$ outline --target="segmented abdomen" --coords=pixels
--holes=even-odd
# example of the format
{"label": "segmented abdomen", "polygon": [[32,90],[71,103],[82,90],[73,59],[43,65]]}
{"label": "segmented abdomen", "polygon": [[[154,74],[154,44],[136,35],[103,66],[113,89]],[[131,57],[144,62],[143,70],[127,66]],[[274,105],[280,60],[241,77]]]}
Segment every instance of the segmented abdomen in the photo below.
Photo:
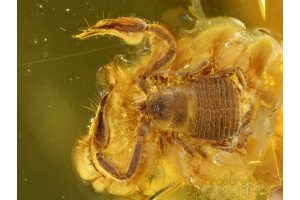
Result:
{"label": "segmented abdomen", "polygon": [[193,84],[193,89],[196,98],[195,121],[193,122],[191,133],[197,137],[208,140],[220,140],[225,139],[235,134],[239,128],[240,114],[240,99],[239,94],[237,90],[232,83],[228,80],[223,79],[219,77],[201,77],[197,82]]}

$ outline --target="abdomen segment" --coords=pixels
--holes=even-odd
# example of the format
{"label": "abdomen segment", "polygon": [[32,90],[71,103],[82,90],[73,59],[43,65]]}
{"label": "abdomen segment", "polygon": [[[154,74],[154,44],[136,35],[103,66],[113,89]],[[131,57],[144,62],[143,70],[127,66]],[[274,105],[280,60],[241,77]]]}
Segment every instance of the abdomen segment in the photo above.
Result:
{"label": "abdomen segment", "polygon": [[194,115],[191,118],[189,124],[189,130],[193,135],[202,139],[209,140],[222,140],[228,138],[233,135],[238,131],[240,119],[241,119],[240,108],[240,97],[237,88],[228,80],[223,79],[219,77],[208,77],[202,77],[192,84],[192,94],[194,101],[192,105],[192,111]]}

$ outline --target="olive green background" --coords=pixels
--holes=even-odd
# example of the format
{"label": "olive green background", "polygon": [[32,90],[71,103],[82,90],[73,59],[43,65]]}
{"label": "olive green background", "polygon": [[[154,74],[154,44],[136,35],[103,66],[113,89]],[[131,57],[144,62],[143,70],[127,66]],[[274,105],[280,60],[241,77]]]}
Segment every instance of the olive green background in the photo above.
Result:
{"label": "olive green background", "polygon": [[[107,199],[108,195],[112,199],[122,199],[106,194],[94,193],[92,186],[86,186],[79,181],[74,174],[71,164],[71,154],[72,146],[77,139],[86,133],[89,120],[93,117],[93,113],[84,107],[90,107],[90,99],[94,99],[98,91],[96,85],[96,73],[99,68],[107,63],[117,54],[126,53],[127,47],[116,38],[100,37],[82,41],[70,37],[78,33],[80,28],[88,27],[86,21],[92,25],[99,19],[111,17],[134,16],[154,21],[159,21],[176,29],[183,27],[189,23],[184,11],[174,16],[165,11],[171,8],[181,7],[186,10],[189,4],[189,0],[52,0],[18,0],[18,64],[17,68],[18,88],[18,126],[17,131],[18,139],[17,143],[18,161],[17,173],[18,177],[18,199],[23,200],[28,199]],[[265,23],[262,19],[257,1],[227,0],[205,0],[204,5],[204,10],[208,16],[227,15],[239,18],[248,26],[252,28],[257,26],[268,27],[278,39],[282,39],[282,0],[272,1],[271,5],[267,0],[267,17]],[[181,190],[179,196],[186,194]]]}

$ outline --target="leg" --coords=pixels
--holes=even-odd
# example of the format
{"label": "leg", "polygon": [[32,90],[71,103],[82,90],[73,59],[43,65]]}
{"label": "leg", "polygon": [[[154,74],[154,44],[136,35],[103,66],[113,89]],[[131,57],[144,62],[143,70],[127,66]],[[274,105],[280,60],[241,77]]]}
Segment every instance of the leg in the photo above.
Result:
{"label": "leg", "polygon": [[127,180],[131,178],[134,173],[137,169],[140,163],[142,157],[143,147],[143,138],[141,137],[139,137],[136,143],[134,151],[132,157],[131,161],[128,166],[125,173],[120,173],[118,169],[114,168],[109,162],[105,160],[101,154],[101,153],[98,152],[97,155],[98,164],[105,170],[105,172],[115,179],[120,180]]}
{"label": "leg", "polygon": [[96,116],[94,119],[95,123],[93,123],[90,129],[91,134],[94,134],[94,141],[97,146],[103,148],[107,146],[109,141],[109,131],[107,127],[105,127],[104,116],[103,118],[104,112],[105,104],[107,97],[107,95],[105,95],[102,100],[100,106],[97,111]]}
{"label": "leg", "polygon": [[193,157],[195,156],[195,150],[202,158],[207,159],[207,153],[205,149],[206,148],[201,147],[201,145],[191,145],[187,143],[187,142],[180,138],[176,137],[175,136],[175,141],[176,139],[185,150],[187,152]]}
{"label": "leg", "polygon": [[240,68],[234,67],[230,68],[223,69],[217,72],[217,73],[221,75],[221,77],[227,78],[234,82],[235,84],[240,85],[241,85],[243,90],[247,89],[247,82],[244,75],[243,71]]}
{"label": "leg", "polygon": [[250,129],[249,131],[249,124],[251,121],[253,114],[253,109],[251,108],[247,111],[244,117],[244,119],[243,123],[239,129],[238,134],[239,134],[238,147],[239,148],[246,147],[247,140],[248,136],[252,134],[253,133]]}
{"label": "leg", "polygon": [[225,141],[220,141],[213,144],[211,145],[213,146],[220,149],[220,150],[232,153],[235,152],[242,156],[244,156],[244,154],[242,150],[240,150],[243,146],[241,145],[238,137],[237,136],[233,137],[229,142],[229,140]]}
{"label": "leg", "polygon": [[207,155],[206,149],[199,145],[198,144],[195,148],[195,149],[199,154],[200,156],[206,160],[208,156]]}
{"label": "leg", "polygon": [[191,147],[183,140],[182,139],[175,136],[175,140],[179,142],[180,144],[185,150],[187,152],[192,156],[194,156],[194,152],[192,147]]}
{"label": "leg", "polygon": [[134,173],[137,169],[141,161],[143,149],[143,137],[148,134],[150,127],[149,128],[150,124],[146,122],[138,126],[136,130],[138,136],[139,136],[135,145],[135,148],[130,162],[127,168],[125,173],[120,173],[119,170],[114,168],[109,162],[104,159],[102,155],[98,152],[96,156],[97,156],[98,163],[105,171],[108,174],[114,178],[118,180],[126,180],[131,178]]}
{"label": "leg", "polygon": [[137,142],[135,147],[133,155],[130,163],[128,167],[124,176],[126,179],[130,179],[134,173],[137,169],[140,163],[142,157],[143,147],[143,139],[144,138],[140,137]]}
{"label": "leg", "polygon": [[92,36],[99,35],[113,35],[122,38],[127,44],[132,45],[136,45],[140,43],[143,39],[148,38],[150,43],[150,45],[153,50],[152,55],[153,59],[149,62],[153,65],[148,69],[143,70],[140,75],[146,77],[154,74],[158,70],[162,67],[172,62],[175,57],[175,53],[176,43],[172,34],[167,31],[167,29],[160,25],[156,24],[147,24],[144,20],[137,18],[118,18],[116,19],[107,19],[98,21],[95,25],[89,28],[82,33],[75,36],[75,38],[84,39]]}
{"label": "leg", "polygon": [[161,155],[162,153],[163,155],[166,150],[166,138],[160,135],[159,138],[159,148]]}
{"label": "leg", "polygon": [[222,150],[230,152],[234,152],[232,145],[233,142],[228,140],[224,140],[226,141],[217,141],[211,145]]}

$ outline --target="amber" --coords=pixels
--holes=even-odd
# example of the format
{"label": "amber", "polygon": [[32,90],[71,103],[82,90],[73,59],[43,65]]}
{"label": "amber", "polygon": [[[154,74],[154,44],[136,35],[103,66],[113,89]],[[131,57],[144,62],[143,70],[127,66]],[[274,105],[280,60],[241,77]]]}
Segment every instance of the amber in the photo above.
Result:
{"label": "amber", "polygon": [[[100,71],[100,82],[107,92],[99,106],[88,134],[77,142],[72,155],[75,170],[83,181],[90,183],[97,192],[107,192],[132,198],[181,198],[173,194],[184,188],[183,193],[189,192],[198,199],[266,199],[282,191],[282,51],[280,44],[267,33],[260,31],[251,32],[237,19],[225,17],[206,18],[202,15],[196,18],[194,28],[175,37],[161,24],[149,24],[139,18],[122,18],[102,20],[75,37],[83,39],[96,35],[113,35],[121,38],[130,45],[138,45],[152,49],[141,54],[140,50],[131,62],[113,60]],[[193,2],[192,12],[195,16],[199,15],[197,0]]]}

